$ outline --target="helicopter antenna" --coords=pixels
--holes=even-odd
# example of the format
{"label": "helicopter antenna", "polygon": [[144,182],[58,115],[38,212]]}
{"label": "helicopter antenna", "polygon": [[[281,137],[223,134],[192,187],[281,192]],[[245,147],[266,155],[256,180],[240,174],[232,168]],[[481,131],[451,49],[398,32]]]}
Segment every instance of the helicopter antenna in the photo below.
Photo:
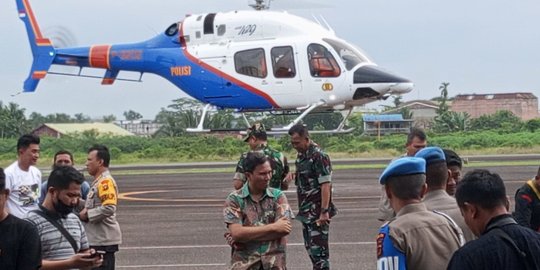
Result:
{"label": "helicopter antenna", "polygon": [[266,10],[270,8],[270,2],[273,0],[254,0],[254,3],[248,5],[250,6],[256,10]]}
{"label": "helicopter antenna", "polygon": [[321,14],[320,17],[322,21],[326,26],[327,29],[333,33],[335,33],[335,32],[328,22],[326,20]]}

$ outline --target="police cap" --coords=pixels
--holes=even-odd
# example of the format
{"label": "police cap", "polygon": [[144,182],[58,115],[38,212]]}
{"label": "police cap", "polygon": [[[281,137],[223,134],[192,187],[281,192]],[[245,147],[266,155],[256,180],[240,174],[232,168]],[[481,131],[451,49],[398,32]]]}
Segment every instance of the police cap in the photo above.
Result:
{"label": "police cap", "polygon": [[440,162],[446,162],[445,156],[444,153],[441,148],[437,147],[427,147],[422,149],[415,154],[415,157],[422,158],[426,161],[426,165],[429,165],[434,164]]}
{"label": "police cap", "polygon": [[400,176],[418,174],[425,174],[426,168],[426,162],[424,159],[415,157],[402,157],[391,162],[386,168],[381,175],[379,179],[381,185],[385,185],[388,178],[394,176]]}

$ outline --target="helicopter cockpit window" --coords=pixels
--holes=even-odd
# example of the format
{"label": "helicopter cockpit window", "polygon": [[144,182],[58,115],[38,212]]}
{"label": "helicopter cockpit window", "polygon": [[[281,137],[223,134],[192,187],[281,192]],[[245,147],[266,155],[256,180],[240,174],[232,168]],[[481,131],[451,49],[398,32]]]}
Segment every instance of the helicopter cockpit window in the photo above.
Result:
{"label": "helicopter cockpit window", "polygon": [[234,55],[235,67],[237,73],[245,75],[260,78],[264,78],[267,76],[266,61],[265,56],[264,49],[260,48],[258,49],[252,49],[238,52]]}
{"label": "helicopter cockpit window", "polygon": [[339,76],[341,72],[340,68],[335,59],[329,51],[323,46],[319,44],[310,44],[308,47],[308,57],[311,75],[315,77],[335,77]]}
{"label": "helicopter cockpit window", "polygon": [[367,61],[356,49],[349,45],[341,41],[324,38],[323,40],[332,46],[335,51],[337,52],[344,63],[347,70],[349,71],[359,64]]}
{"label": "helicopter cockpit window", "polygon": [[226,25],[224,24],[220,24],[217,28],[217,32],[218,36],[223,36],[226,32]]}
{"label": "helicopter cockpit window", "polygon": [[271,49],[271,58],[274,76],[277,78],[291,78],[295,77],[296,73],[294,59],[293,48],[289,46],[283,47],[275,47]]}
{"label": "helicopter cockpit window", "polygon": [[178,33],[179,25],[179,23],[174,23],[165,30],[165,34],[168,36],[173,36]]}

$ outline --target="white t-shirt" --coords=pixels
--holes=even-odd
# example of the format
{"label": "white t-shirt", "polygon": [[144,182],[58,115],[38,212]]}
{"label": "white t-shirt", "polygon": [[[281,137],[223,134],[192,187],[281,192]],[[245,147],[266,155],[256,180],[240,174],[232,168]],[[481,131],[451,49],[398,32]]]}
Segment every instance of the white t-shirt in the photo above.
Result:
{"label": "white t-shirt", "polygon": [[42,176],[41,172],[35,166],[30,166],[28,171],[21,170],[17,160],[5,169],[6,181],[6,188],[10,190],[9,197],[7,201],[7,208],[12,215],[23,219],[27,213],[38,208],[38,204],[40,193],[41,178]]}

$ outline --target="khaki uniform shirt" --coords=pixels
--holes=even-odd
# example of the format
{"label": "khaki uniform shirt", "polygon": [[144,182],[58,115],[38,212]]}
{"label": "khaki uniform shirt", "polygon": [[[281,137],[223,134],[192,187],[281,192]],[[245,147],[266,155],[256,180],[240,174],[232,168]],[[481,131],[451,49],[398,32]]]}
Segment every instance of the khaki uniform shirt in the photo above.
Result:
{"label": "khaki uniform shirt", "polygon": [[466,224],[457,204],[456,199],[448,194],[443,188],[439,190],[429,191],[424,197],[423,201],[426,206],[428,210],[434,210],[439,211],[446,214],[454,220],[458,226],[462,229],[464,237],[467,242],[476,239],[475,235],[474,235],[470,229]]}
{"label": "khaki uniform shirt", "polygon": [[446,218],[441,215],[428,211],[423,203],[418,203],[405,206],[397,213],[396,218],[389,223],[389,234],[395,247],[406,255],[407,270],[445,269],[452,255],[460,246],[459,236]]}
{"label": "khaki uniform shirt", "polygon": [[118,195],[118,189],[115,181],[108,170],[96,178],[92,183],[91,189],[87,197],[85,204],[85,206],[88,210],[88,217],[89,221],[84,223],[88,239],[91,246],[102,246],[119,245],[122,241],[122,236],[119,224],[116,218],[116,214]]}

